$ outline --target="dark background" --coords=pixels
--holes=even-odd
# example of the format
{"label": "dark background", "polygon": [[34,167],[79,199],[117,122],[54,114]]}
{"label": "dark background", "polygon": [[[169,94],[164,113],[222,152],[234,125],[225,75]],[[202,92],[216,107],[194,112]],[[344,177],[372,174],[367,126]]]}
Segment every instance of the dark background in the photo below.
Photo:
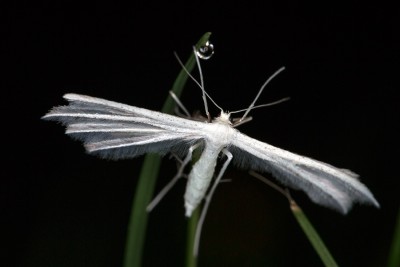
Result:
{"label": "dark background", "polygon": [[[253,121],[239,128],[242,132],[273,145],[357,172],[382,205],[381,209],[357,205],[346,217],[313,204],[301,193],[294,193],[295,198],[305,211],[341,266],[382,266],[386,263],[399,203],[399,177],[395,170],[397,166],[399,109],[399,13],[397,8],[383,5],[305,5],[298,3],[279,5],[274,1],[252,4],[197,2],[155,4],[135,2],[130,5],[115,4],[62,2],[15,4],[3,9],[1,28],[1,64],[4,68],[1,75],[2,145],[3,149],[1,199],[2,242],[7,248],[1,252],[3,266],[121,266],[127,224],[138,175],[143,158],[116,162],[101,160],[86,154],[80,143],[69,139],[60,125],[39,120],[52,106],[64,104],[62,94],[69,92],[91,95],[159,111],[180,68],[173,54],[174,50],[185,60],[191,52],[191,47],[207,30],[213,33],[211,39],[216,51],[211,59],[202,63],[207,90],[219,105],[229,110],[241,109],[249,105],[263,82],[279,67],[286,66],[287,70],[275,79],[260,98],[259,103],[267,103],[290,95],[291,101],[272,107],[252,111]],[[321,266],[320,261],[292,216],[284,198],[246,173],[231,166],[225,176],[234,180],[218,188],[204,226],[200,254],[200,266]],[[185,184],[181,182],[150,215],[143,266],[183,266],[186,224],[182,199]],[[190,82],[181,100],[191,110],[203,110],[199,90]],[[157,191],[175,174],[175,162],[165,158]]]}

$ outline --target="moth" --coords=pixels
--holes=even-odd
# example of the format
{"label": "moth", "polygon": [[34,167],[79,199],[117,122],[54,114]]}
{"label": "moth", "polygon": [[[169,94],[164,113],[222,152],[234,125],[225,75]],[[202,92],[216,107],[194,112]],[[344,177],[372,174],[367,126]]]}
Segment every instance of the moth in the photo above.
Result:
{"label": "moth", "polygon": [[[225,171],[231,161],[241,168],[270,173],[285,186],[304,191],[312,201],[320,205],[334,209],[344,214],[348,212],[354,203],[359,202],[379,207],[378,203],[368,188],[358,180],[358,175],[349,170],[340,168],[303,156],[293,153],[247,136],[234,128],[238,123],[233,123],[231,119],[231,113],[222,111],[219,116],[211,120],[200,121],[188,119],[172,115],[89,96],[69,93],[63,96],[70,105],[55,107],[41,118],[60,122],[66,126],[66,134],[82,141],[87,152],[108,159],[122,159],[133,158],[148,153],[158,153],[162,155],[169,153],[175,153],[179,155],[186,155],[185,164],[190,161],[193,150],[197,147],[201,150],[201,156],[193,166],[189,174],[184,199],[186,216],[190,217],[193,211],[205,197],[207,192],[211,196]],[[221,155],[227,157],[211,188],[210,187],[218,160]],[[239,123],[243,121],[254,106],[255,101],[269,81],[283,69],[280,69],[265,82],[253,103],[246,111]],[[200,86],[205,96],[203,82]]]}

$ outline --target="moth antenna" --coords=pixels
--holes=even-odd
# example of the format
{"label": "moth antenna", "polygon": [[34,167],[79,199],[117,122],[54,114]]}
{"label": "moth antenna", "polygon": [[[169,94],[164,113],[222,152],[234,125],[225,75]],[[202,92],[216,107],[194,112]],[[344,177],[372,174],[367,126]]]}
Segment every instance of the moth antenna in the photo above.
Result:
{"label": "moth antenna", "polygon": [[255,98],[251,104],[248,108],[245,113],[240,120],[240,121],[244,119],[248,114],[254,106],[256,101],[257,101],[262,92],[269,82],[281,72],[286,68],[284,67],[282,67],[279,69],[267,79],[265,83],[263,84]]}
{"label": "moth antenna", "polygon": [[180,59],[176,52],[174,52],[174,54],[178,62],[182,68],[186,73],[197,85],[202,91],[204,104],[206,111],[207,116],[209,121],[210,121],[210,116],[208,111],[208,107],[206,99],[204,96],[204,95],[222,112],[223,110],[211,97],[205,90],[204,87],[203,75],[202,74],[201,68],[198,57],[195,49],[194,52],[194,53],[199,70],[201,79],[201,82],[197,81],[190,73],[186,68],[183,63]]}
{"label": "moth antenna", "polygon": [[[286,97],[279,100],[272,102],[255,106],[252,107],[252,111],[254,109],[265,107],[266,107],[282,103],[282,102],[286,102],[286,101],[290,100],[290,97]],[[229,113],[231,114],[243,112],[249,110],[247,109],[240,109],[242,110],[238,110],[230,112]],[[242,117],[240,120],[244,120]],[[245,119],[247,119],[246,117]]]}
{"label": "moth antenna", "polygon": [[196,80],[186,68],[182,61],[180,59],[176,52],[174,52],[174,56],[175,56],[179,64],[189,77],[197,84],[200,89],[202,89],[202,87],[200,83]]}

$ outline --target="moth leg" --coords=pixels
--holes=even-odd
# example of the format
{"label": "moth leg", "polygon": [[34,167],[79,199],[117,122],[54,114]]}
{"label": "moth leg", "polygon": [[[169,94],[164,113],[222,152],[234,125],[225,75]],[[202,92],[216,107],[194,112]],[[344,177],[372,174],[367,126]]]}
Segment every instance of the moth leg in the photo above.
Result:
{"label": "moth leg", "polygon": [[207,212],[213,195],[215,191],[217,186],[221,181],[221,179],[231,161],[233,157],[231,153],[227,149],[223,149],[222,152],[227,158],[222,167],[209,192],[204,199],[205,199],[205,202],[197,225],[194,242],[194,249],[193,253],[197,258],[199,247],[200,239],[202,228],[205,218]]}
{"label": "moth leg", "polygon": [[250,117],[247,117],[242,120],[239,118],[234,118],[232,119],[233,127],[237,127],[241,125],[251,121],[252,119],[251,115]]}
{"label": "moth leg", "polygon": [[172,98],[180,109],[184,112],[185,116],[184,117],[182,113],[180,113],[179,109],[176,109],[175,112],[177,112],[178,115],[182,117],[190,118],[191,116],[190,114],[183,104],[176,95],[173,91],[169,91],[169,93]]}
{"label": "moth leg", "polygon": [[184,176],[183,173],[184,169],[189,162],[191,161],[193,151],[200,145],[198,144],[197,144],[190,147],[187,155],[181,164],[179,168],[177,173],[172,179],[157,195],[149,204],[146,209],[147,212],[149,212],[153,210],[153,209],[162,199],[168,192],[176,183],[180,178]]}

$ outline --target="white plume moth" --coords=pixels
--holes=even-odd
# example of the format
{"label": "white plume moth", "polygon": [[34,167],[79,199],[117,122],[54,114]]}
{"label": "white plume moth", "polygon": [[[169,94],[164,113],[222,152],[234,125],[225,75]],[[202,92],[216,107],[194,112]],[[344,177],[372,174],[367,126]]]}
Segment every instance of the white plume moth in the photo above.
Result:
{"label": "white plume moth", "polygon": [[[271,173],[276,178],[286,186],[304,191],[313,202],[336,210],[344,214],[348,212],[355,202],[370,204],[379,207],[378,203],[368,188],[357,179],[358,175],[346,169],[337,168],[331,165],[275,147],[247,136],[233,128],[244,121],[261,93],[270,80],[283,70],[282,67],[264,83],[255,99],[241,119],[234,123],[230,119],[231,113],[227,113],[221,110],[221,114],[212,120],[204,121],[196,121],[98,98],[76,94],[67,94],[63,96],[70,104],[66,106],[55,107],[42,119],[59,121],[66,126],[66,134],[83,141],[88,153],[111,159],[124,159],[136,157],[150,152],[162,154],[173,153],[186,156],[175,180],[181,176],[185,166],[191,159],[191,154],[194,148],[198,147],[202,150],[201,155],[190,171],[184,198],[185,204],[186,216],[190,217],[194,210],[205,197],[206,201],[196,234],[195,252],[197,256],[198,244],[202,223],[212,195],[223,174],[231,161],[242,168]],[[221,153],[227,157],[211,188],[210,186],[218,159]],[[196,57],[200,71],[201,86],[207,116],[209,116],[199,61]],[[160,200],[161,196],[152,202],[152,206]]]}

